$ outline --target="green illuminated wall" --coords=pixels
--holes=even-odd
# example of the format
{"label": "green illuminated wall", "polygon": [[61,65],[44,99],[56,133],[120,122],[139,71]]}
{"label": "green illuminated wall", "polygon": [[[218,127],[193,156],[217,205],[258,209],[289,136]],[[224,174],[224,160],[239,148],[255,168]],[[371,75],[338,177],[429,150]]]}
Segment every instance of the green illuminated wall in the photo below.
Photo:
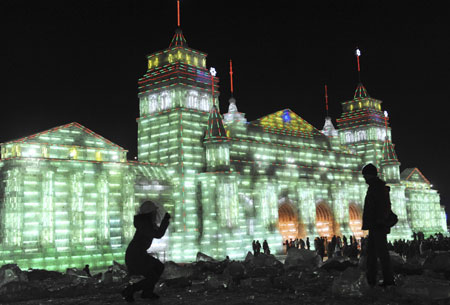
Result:
{"label": "green illuminated wall", "polygon": [[392,208],[400,218],[388,238],[411,238],[412,231],[422,231],[427,234],[446,231],[445,213],[439,202],[439,195],[418,169],[406,169],[400,175],[400,165],[391,136],[391,131],[384,119],[380,100],[370,97],[362,84],[357,86],[353,99],[342,103],[343,111],[335,130],[330,118],[326,118],[324,130],[320,131],[289,109],[283,109],[250,122],[238,111],[235,98],[231,98],[228,114],[220,115],[218,81],[206,68],[206,54],[188,47],[181,30],[177,29],[168,49],[147,55],[147,72],[139,79],[138,162],[126,160],[126,150],[77,123],[64,125],[27,137],[1,144],[0,177],[0,264],[16,262],[22,267],[57,269],[88,264],[95,268],[109,265],[113,259],[123,263],[125,249],[134,233],[133,216],[140,202],[149,199],[162,203],[172,216],[168,234],[152,245],[152,251],[163,260],[192,261],[199,250],[220,260],[227,255],[233,259],[242,259],[251,248],[251,240],[267,240],[273,254],[282,252],[282,239],[294,237],[313,239],[317,236],[348,235],[364,236],[360,228],[363,205],[367,187],[360,172],[364,165],[370,162],[379,166],[381,176],[391,187]]}
{"label": "green illuminated wall", "polygon": [[0,163],[1,233],[0,264],[17,263],[24,268],[32,267],[63,270],[68,267],[86,264],[96,267],[108,266],[112,260],[123,262],[124,247],[131,239],[134,233],[132,219],[139,202],[145,199],[163,200],[169,210],[173,209],[170,195],[170,184],[166,173],[162,166],[125,161],[125,150],[75,122],[28,137],[2,144],[2,159]]}

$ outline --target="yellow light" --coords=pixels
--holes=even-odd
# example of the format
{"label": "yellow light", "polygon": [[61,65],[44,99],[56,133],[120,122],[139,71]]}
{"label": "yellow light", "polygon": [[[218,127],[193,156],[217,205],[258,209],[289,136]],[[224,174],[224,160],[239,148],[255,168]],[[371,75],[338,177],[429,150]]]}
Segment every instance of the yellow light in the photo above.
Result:
{"label": "yellow light", "polygon": [[151,69],[152,67],[152,61],[150,60],[148,60],[148,69]]}
{"label": "yellow light", "polygon": [[102,161],[102,158],[101,151],[96,151],[95,155],[96,161]]}
{"label": "yellow light", "polygon": [[77,157],[78,153],[76,148],[71,148],[69,154],[72,159],[77,159]]}

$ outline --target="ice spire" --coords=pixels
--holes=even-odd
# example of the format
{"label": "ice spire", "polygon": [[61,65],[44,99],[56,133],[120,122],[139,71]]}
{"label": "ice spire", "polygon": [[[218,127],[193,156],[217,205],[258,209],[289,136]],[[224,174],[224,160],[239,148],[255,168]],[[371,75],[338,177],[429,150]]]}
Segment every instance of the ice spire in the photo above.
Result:
{"label": "ice spire", "polygon": [[230,65],[230,90],[231,96],[229,100],[229,102],[228,113],[224,113],[224,121],[227,123],[236,122],[234,121],[246,123],[245,114],[239,112],[237,107],[236,104],[236,100],[233,95],[234,92],[233,79],[232,61],[231,58],[229,63]]}
{"label": "ice spire", "polygon": [[182,32],[180,25],[180,4],[179,0],[177,0],[177,28],[169,46],[169,48],[172,47],[186,47],[188,46],[185,38]]}
{"label": "ice spire", "polygon": [[206,142],[227,141],[229,140],[227,136],[225,128],[220,114],[218,110],[216,105],[214,104],[211,109],[209,114],[208,123],[204,140]]}
{"label": "ice spire", "polygon": [[387,123],[388,115],[387,111],[384,111],[385,127],[385,135],[386,133],[385,139],[382,150],[382,161],[392,163],[397,163],[399,162],[393,144],[389,138],[388,133]]}
{"label": "ice spire", "polygon": [[325,85],[325,94],[326,110],[326,114],[325,123],[323,128],[321,132],[325,135],[329,137],[336,137],[338,136],[338,132],[333,125],[331,117],[329,116],[328,109],[328,100],[327,89],[327,85]]}

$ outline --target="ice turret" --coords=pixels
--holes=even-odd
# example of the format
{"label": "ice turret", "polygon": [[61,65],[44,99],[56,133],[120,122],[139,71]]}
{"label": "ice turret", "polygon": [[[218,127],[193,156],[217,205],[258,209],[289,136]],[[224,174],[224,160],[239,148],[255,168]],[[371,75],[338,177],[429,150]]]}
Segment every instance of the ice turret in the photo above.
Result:
{"label": "ice turret", "polygon": [[384,180],[389,183],[400,183],[400,163],[398,160],[394,147],[393,143],[392,143],[387,136],[383,145],[382,152],[381,169],[383,176]]}
{"label": "ice turret", "polygon": [[209,114],[208,123],[204,140],[204,143],[206,147],[206,162],[207,168],[205,169],[209,172],[214,171],[229,171],[230,169],[229,142],[230,140],[227,136],[226,130],[225,130],[221,116],[216,106],[217,105],[213,105]]}
{"label": "ice turret", "polygon": [[331,117],[327,116],[325,119],[325,123],[323,128],[321,131],[322,133],[328,137],[336,137],[338,136],[338,132],[333,125]]}
{"label": "ice turret", "polygon": [[224,113],[224,122],[228,124],[235,122],[246,123],[247,121],[245,117],[245,114],[238,111],[238,109],[236,105],[236,99],[232,96],[229,100],[229,104],[228,113]]}

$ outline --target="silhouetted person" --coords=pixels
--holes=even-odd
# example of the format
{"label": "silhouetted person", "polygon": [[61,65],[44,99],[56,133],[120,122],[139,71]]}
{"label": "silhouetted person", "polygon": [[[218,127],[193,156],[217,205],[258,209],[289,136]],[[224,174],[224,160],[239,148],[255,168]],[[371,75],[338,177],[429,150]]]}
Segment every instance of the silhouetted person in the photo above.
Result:
{"label": "silhouetted person", "polygon": [[334,251],[334,249],[333,242],[329,242],[327,246],[327,256],[328,258],[332,258]]}
{"label": "silhouetted person", "polygon": [[260,242],[259,241],[258,239],[256,242],[256,252],[255,256],[260,254],[261,246]]}
{"label": "silhouetted person", "polygon": [[300,239],[299,241],[300,249],[305,249],[305,241],[304,243],[303,239]]}
{"label": "silhouetted person", "polygon": [[264,254],[270,255],[268,254],[270,254],[270,250],[268,245],[267,240],[264,240],[263,244],[263,248]]}
{"label": "silhouetted person", "polygon": [[289,241],[287,240],[285,241],[286,249],[286,254],[289,249],[290,247]]}
{"label": "silhouetted person", "polygon": [[139,207],[139,213],[134,216],[134,225],[136,229],[135,234],[126,251],[125,258],[125,262],[130,275],[141,275],[146,278],[134,284],[127,286],[122,292],[123,298],[128,302],[134,302],[134,293],[142,290],[141,298],[156,299],[160,297],[153,292],[154,287],[164,270],[164,264],[157,259],[148,254],[147,251],[150,247],[154,238],[159,239],[163,237],[169,224],[170,215],[166,213],[158,228],[156,221],[157,209],[156,203],[150,201],[146,201]]}
{"label": "silhouetted person", "polygon": [[321,258],[322,256],[322,261],[325,256],[325,239],[323,238],[319,238],[320,254]]}
{"label": "silhouetted person", "polygon": [[387,224],[387,220],[391,211],[391,205],[389,195],[389,189],[386,185],[386,183],[377,177],[377,168],[372,164],[368,164],[363,168],[362,173],[366,182],[369,186],[365,199],[363,217],[362,230],[369,230],[367,245],[367,278],[369,285],[373,286],[376,284],[377,268],[377,258],[380,259],[383,276],[383,282],[382,286],[395,285],[393,274],[391,268],[390,258],[387,246],[387,235],[390,231],[390,227]]}
{"label": "silhouetted person", "polygon": [[309,237],[307,237],[306,242],[306,247],[309,251],[310,249],[310,242]]}
{"label": "silhouetted person", "polygon": [[336,235],[333,235],[332,240],[331,238],[331,242],[333,250],[334,251],[335,249],[337,244],[337,240]]}
{"label": "silhouetted person", "polygon": [[87,275],[88,277],[92,277],[91,273],[90,272],[89,266],[87,263],[83,269],[83,270]]}
{"label": "silhouetted person", "polygon": [[256,241],[254,240],[252,241],[252,245],[253,255],[256,256],[257,255],[256,252],[256,247],[257,249],[256,245]]}

